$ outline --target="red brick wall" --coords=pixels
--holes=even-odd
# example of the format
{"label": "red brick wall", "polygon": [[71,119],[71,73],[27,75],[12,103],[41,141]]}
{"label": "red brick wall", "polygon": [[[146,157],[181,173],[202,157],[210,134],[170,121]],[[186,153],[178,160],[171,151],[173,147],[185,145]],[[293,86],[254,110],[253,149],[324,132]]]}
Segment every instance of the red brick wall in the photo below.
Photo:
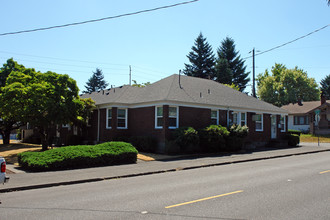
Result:
{"label": "red brick wall", "polygon": [[210,125],[211,123],[211,109],[201,108],[181,107],[179,109],[179,126],[181,127],[190,126],[196,129],[204,128]]}

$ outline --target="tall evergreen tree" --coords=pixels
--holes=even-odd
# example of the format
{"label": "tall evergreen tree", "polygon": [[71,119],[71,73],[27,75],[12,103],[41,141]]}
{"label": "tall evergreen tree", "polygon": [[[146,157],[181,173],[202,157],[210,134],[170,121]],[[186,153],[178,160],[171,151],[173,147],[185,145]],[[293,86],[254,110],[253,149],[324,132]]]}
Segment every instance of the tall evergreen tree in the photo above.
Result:
{"label": "tall evergreen tree", "polygon": [[330,75],[327,76],[323,79],[322,79],[320,83],[321,85],[321,90],[325,96],[329,99],[330,97]]}
{"label": "tall evergreen tree", "polygon": [[108,84],[104,79],[104,77],[101,69],[96,68],[96,70],[86,84],[85,89],[86,87],[86,91],[82,91],[85,93],[89,93],[104,89],[108,86]]}
{"label": "tall evergreen tree", "polygon": [[243,60],[238,53],[235,48],[235,44],[233,39],[227,36],[221,43],[221,44],[217,51],[218,56],[216,60],[215,70],[216,76],[216,81],[223,83],[230,84],[232,83],[236,85],[240,88],[240,92],[241,91],[245,90],[247,83],[251,80],[248,78],[249,72],[246,72],[246,67]]}
{"label": "tall evergreen tree", "polygon": [[192,50],[187,56],[190,62],[190,64],[185,64],[185,70],[184,68],[183,72],[185,75],[203,78],[207,78],[214,79],[215,75],[214,68],[215,60],[213,52],[211,47],[207,41],[203,36],[201,32],[198,37],[196,39],[193,48],[192,46]]}

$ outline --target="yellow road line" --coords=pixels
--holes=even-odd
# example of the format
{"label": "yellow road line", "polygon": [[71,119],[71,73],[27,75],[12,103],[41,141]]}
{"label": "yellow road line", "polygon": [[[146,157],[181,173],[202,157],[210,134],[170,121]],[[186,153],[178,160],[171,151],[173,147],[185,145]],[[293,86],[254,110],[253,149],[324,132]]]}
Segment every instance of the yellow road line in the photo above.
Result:
{"label": "yellow road line", "polygon": [[318,174],[322,174],[330,172],[330,170],[325,171],[321,172]]}
{"label": "yellow road line", "polygon": [[240,191],[236,191],[228,193],[215,196],[213,196],[209,197],[196,200],[191,201],[178,204],[165,207],[166,209],[180,206],[194,203],[203,201],[212,199],[221,197],[234,194],[239,193],[244,191],[242,190],[238,190]]}

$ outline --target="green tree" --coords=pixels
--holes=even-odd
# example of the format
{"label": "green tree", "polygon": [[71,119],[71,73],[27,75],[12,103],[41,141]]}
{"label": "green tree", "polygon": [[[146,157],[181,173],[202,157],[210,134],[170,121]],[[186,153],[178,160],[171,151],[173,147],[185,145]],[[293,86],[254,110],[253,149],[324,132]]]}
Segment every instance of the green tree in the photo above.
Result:
{"label": "green tree", "polygon": [[227,36],[221,43],[221,44],[217,51],[218,56],[216,60],[215,70],[216,76],[216,81],[221,82],[219,83],[229,84],[233,83],[239,87],[241,92],[245,89],[247,84],[250,80],[248,77],[249,73],[250,72],[246,72],[246,67],[244,64],[244,60],[240,58],[239,52],[234,48],[236,47],[233,39]]}
{"label": "green tree", "polygon": [[[5,103],[1,102],[0,107],[0,136],[1,134],[3,140],[3,144],[9,144],[10,142],[10,135],[11,131],[19,128],[22,124],[21,122],[17,121],[15,117],[12,116],[14,115],[7,115],[3,114],[3,110],[2,109]],[[21,71],[25,69],[26,68],[22,65],[18,64],[11,58],[12,59],[8,59],[6,63],[0,68],[0,96],[2,92],[2,88],[6,85],[6,81],[9,75],[12,71]]]}
{"label": "green tree", "polygon": [[215,76],[214,69],[215,60],[213,52],[211,47],[207,41],[203,36],[201,32],[198,37],[196,39],[193,48],[192,46],[192,50],[187,56],[190,62],[190,64],[185,64],[185,68],[183,71],[184,74],[189,76],[214,79]]}
{"label": "green tree", "polygon": [[287,104],[292,103],[296,103],[300,100],[307,101],[312,101],[319,100],[320,92],[317,84],[314,78],[308,78],[307,74],[308,73],[297,67],[293,69],[287,69],[284,65],[280,64],[275,64],[270,73],[267,69],[264,74],[259,74],[257,78],[257,86],[258,90],[257,93],[261,100],[262,100],[280,107]]}
{"label": "green tree", "polygon": [[326,97],[329,98],[330,96],[330,75],[327,76],[323,79],[322,79],[320,83],[321,85],[321,90]]}
{"label": "green tree", "polygon": [[90,105],[92,101],[83,101],[78,95],[79,90],[75,81],[67,75],[61,75],[50,71],[45,73],[37,72],[33,69],[23,69],[25,70],[11,72],[7,79],[6,86],[2,88],[2,92],[0,95],[0,100],[3,105],[2,109],[4,115],[9,116],[11,115],[19,121],[28,122],[34,127],[38,128],[42,142],[42,149],[45,150],[49,147],[49,136],[50,130],[55,128],[57,125],[66,124],[72,122],[83,121],[85,109],[91,109]]}
{"label": "green tree", "polygon": [[132,80],[133,82],[132,86],[135,87],[145,87],[151,84],[150,82],[143,83],[141,84],[137,83],[137,81],[136,80]]}
{"label": "green tree", "polygon": [[96,68],[96,70],[93,74],[89,79],[85,86],[86,90],[87,91],[83,91],[84,93],[88,93],[95,92],[96,91],[105,89],[108,85],[108,83],[104,80],[104,76],[101,69]]}

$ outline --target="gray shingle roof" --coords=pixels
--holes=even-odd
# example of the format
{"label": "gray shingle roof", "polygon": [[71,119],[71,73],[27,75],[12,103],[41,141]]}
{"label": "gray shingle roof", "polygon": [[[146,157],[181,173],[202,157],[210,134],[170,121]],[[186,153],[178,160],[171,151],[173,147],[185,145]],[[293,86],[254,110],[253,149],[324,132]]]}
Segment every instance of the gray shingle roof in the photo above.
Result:
{"label": "gray shingle roof", "polygon": [[[307,102],[302,102],[302,105],[298,105],[297,103],[293,104],[289,104],[281,107],[289,112],[289,114],[305,114],[316,108],[321,106],[321,102],[319,101],[309,101]],[[330,104],[330,100],[327,100],[326,103],[329,104]]]}
{"label": "gray shingle roof", "polygon": [[288,114],[287,110],[279,108],[275,106],[242,93],[216,82],[212,80],[186,76],[180,76],[181,88],[179,84],[179,75],[175,74],[142,88],[128,86],[124,86],[107,90],[103,90],[99,92],[94,92],[90,94],[83,94],[81,98],[91,98],[95,101],[97,105],[109,104],[110,105],[139,105],[153,102],[174,103],[179,103],[185,105],[209,106],[228,109],[242,109],[261,112],[278,113]]}

